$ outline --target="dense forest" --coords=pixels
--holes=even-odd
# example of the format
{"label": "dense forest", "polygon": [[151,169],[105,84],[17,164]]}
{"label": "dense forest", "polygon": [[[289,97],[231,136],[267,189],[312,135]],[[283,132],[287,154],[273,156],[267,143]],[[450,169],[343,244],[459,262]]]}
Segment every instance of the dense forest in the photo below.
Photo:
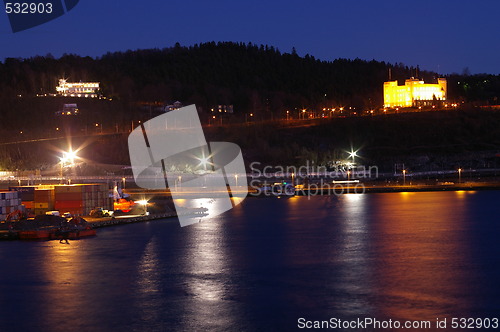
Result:
{"label": "dense forest", "polygon": [[[374,61],[339,59],[332,61],[322,61],[311,56],[299,57],[293,49],[291,53],[283,53],[271,46],[227,42],[221,43],[212,42],[182,48],[179,44],[169,48],[109,53],[97,58],[83,57],[69,54],[57,59],[50,55],[21,59],[7,58],[0,66],[0,99],[4,100],[18,96],[33,96],[37,94],[54,93],[58,79],[64,77],[71,81],[100,81],[103,95],[122,101],[154,101],[169,102],[179,100],[186,104],[194,103],[204,109],[220,104],[234,104],[236,112],[276,112],[284,108],[353,106],[374,108],[382,105],[382,83],[388,79],[389,75],[403,83],[404,79],[415,76],[428,81],[434,81],[439,74],[399,64]],[[472,101],[497,101],[500,89],[500,77],[492,75],[469,75],[465,69],[463,75],[448,75],[450,98]]]}
{"label": "dense forest", "polygon": [[[286,54],[271,46],[225,42],[211,42],[187,47],[177,44],[173,47],[110,53],[97,58],[83,57],[69,54],[57,59],[49,54],[25,59],[6,58],[0,65],[0,128],[3,134],[0,143],[43,138],[86,135],[115,132],[119,135],[110,140],[93,143],[93,158],[103,162],[127,163],[126,131],[140,120],[144,121],[157,114],[144,105],[166,104],[179,100],[185,105],[196,103],[203,122],[208,124],[210,109],[219,105],[234,105],[234,114],[225,123],[245,122],[246,116],[251,113],[255,121],[282,118],[285,110],[296,112],[302,109],[317,110],[327,107],[351,106],[360,109],[375,109],[383,105],[382,84],[390,76],[402,84],[406,78],[417,77],[431,83],[438,77],[437,73],[397,64],[374,61],[339,59],[332,61],[323,61],[308,55],[301,58],[294,49]],[[325,157],[332,158],[346,147],[338,142],[344,138],[364,144],[376,160],[380,160],[383,146],[391,149],[406,140],[405,132],[395,131],[381,122],[346,120],[324,122],[319,128],[322,135],[290,130],[276,136],[273,123],[264,131],[265,126],[250,126],[243,130],[236,128],[228,133],[231,139],[246,148],[245,152],[250,159],[264,158],[297,163],[301,156],[309,155],[321,163]],[[471,75],[466,70],[461,74],[448,75],[448,98],[472,109],[474,105],[492,105],[500,103],[500,75]],[[46,146],[12,145],[0,145],[0,167],[11,169],[27,169],[46,166],[57,159],[53,156],[47,159]],[[56,97],[38,97],[47,94],[53,94],[59,79],[65,77],[71,82],[96,81],[101,83],[101,94],[108,99]],[[77,103],[81,111],[79,116],[62,117],[54,115],[64,103]],[[443,136],[437,127],[435,133],[425,129],[425,137],[429,138],[428,147],[438,134],[456,145],[457,134]],[[354,130],[345,133],[344,125],[354,128],[366,124],[363,132]],[[396,150],[400,154],[418,144],[414,142]],[[476,146],[481,145],[477,138],[485,135],[480,127],[477,136],[473,136]],[[460,122],[459,128],[467,131],[469,124]],[[242,137],[252,137],[250,146]],[[476,123],[488,124],[481,117]],[[398,123],[398,128],[412,125]],[[229,128],[218,128],[215,133]],[[36,153],[36,158],[25,158]],[[465,150],[471,151],[472,147],[468,145]],[[286,142],[279,138],[287,136]]]}

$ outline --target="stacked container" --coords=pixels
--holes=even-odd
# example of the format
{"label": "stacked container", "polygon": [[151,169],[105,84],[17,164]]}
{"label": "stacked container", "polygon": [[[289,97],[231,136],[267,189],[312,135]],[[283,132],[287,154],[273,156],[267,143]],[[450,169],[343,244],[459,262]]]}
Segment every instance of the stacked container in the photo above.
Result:
{"label": "stacked container", "polygon": [[35,189],[34,194],[34,199],[33,208],[35,215],[42,215],[49,211],[54,210],[54,203],[55,199],[54,194],[54,189]]}
{"label": "stacked container", "polygon": [[55,209],[60,211],[62,213],[69,212],[74,215],[89,215],[90,211],[96,207],[101,207],[105,209],[111,209],[111,200],[108,198],[109,194],[108,189],[106,184],[77,184],[75,185],[61,185],[55,186]]}
{"label": "stacked container", "polygon": [[0,191],[0,220],[5,220],[10,213],[18,210],[23,211],[23,207],[21,204],[21,200],[18,195],[18,192],[14,191]]}
{"label": "stacked container", "polygon": [[[107,184],[75,184],[73,185],[46,185],[10,187],[11,192],[21,201],[25,208],[30,209],[36,215],[42,215],[49,211],[58,210],[62,213],[69,212],[74,215],[88,215],[92,209],[99,207],[110,210],[113,208],[113,199],[109,197],[109,192]],[[8,203],[0,203],[0,207],[10,207],[16,205]],[[0,209],[0,217],[4,211],[13,210],[5,208],[7,209]]]}
{"label": "stacked container", "polygon": [[16,191],[18,192],[18,196],[21,200],[21,204],[27,209],[31,209],[30,210],[34,208],[34,195],[35,189],[38,187],[34,186],[14,186],[9,188],[10,191]]}

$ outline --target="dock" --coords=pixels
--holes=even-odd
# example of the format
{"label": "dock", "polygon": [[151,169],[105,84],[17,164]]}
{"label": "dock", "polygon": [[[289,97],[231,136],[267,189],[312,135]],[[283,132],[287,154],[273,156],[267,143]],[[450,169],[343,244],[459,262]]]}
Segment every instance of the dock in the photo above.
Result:
{"label": "dock", "polygon": [[[161,219],[178,217],[178,215],[174,210],[169,212],[152,214],[138,215],[129,215],[113,217],[94,218],[88,217],[83,218],[92,229],[96,229],[120,225],[125,225],[135,223],[144,222]],[[12,229],[8,230],[0,230],[0,240],[20,240],[19,232],[23,231]],[[182,212],[182,214],[186,214],[196,216],[202,216],[206,215],[207,208],[190,208],[190,209]],[[37,228],[29,228],[33,231],[48,232],[54,232],[59,228],[53,224],[52,226],[45,226]],[[38,239],[42,241],[46,239]]]}

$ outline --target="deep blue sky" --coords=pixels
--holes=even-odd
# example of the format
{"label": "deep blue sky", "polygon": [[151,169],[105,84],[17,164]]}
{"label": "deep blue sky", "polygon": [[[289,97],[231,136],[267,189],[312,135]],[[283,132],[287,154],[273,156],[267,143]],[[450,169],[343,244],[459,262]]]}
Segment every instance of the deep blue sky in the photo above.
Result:
{"label": "deep blue sky", "polygon": [[225,1],[175,0],[141,1],[119,0],[82,0],[74,9],[56,20],[23,32],[12,33],[5,14],[0,12],[0,59],[7,57],[26,57],[51,53],[58,58],[64,53],[98,56],[110,51],[171,46],[176,42],[186,45],[210,41],[238,41],[274,45],[284,52],[290,52],[294,45],[300,55],[310,54],[320,59],[352,58],[371,59],[403,63],[442,73],[461,72],[467,66],[471,73],[486,73],[500,74],[500,0],[415,1],[391,0],[333,0],[285,1],[237,0]]}

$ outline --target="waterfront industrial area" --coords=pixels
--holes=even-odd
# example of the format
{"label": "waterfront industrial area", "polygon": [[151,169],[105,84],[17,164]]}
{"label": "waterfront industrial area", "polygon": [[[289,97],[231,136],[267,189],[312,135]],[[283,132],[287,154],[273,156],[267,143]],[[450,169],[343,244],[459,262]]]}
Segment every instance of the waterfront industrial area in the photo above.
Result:
{"label": "waterfront industrial area", "polygon": [[[492,141],[480,155],[472,149],[476,141],[453,136],[460,144],[449,142],[445,133],[442,139],[446,144],[434,146],[415,146],[415,142],[427,144],[436,140],[435,131],[426,131],[426,127],[447,126],[448,132],[459,131],[464,119],[471,118],[482,123],[498,117],[495,105],[478,106],[448,99],[448,80],[439,77],[436,84],[412,77],[399,86],[397,80],[392,80],[389,67],[389,80],[383,83],[383,105],[321,107],[324,103],[311,107],[295,108],[268,114],[256,112],[235,115],[233,105],[219,105],[206,111],[194,108],[194,118],[199,115],[208,137],[218,138],[223,134],[242,145],[248,172],[230,174],[236,185],[224,178],[226,184],[220,193],[205,187],[191,188],[182,184],[198,176],[214,177],[216,169],[207,171],[208,158],[198,156],[199,165],[185,166],[176,163],[167,165],[170,175],[170,183],[162,189],[145,189],[137,186],[132,164],[115,165],[103,163],[110,160],[107,156],[116,156],[114,162],[128,162],[125,140],[129,134],[142,128],[153,118],[185,111],[180,101],[167,105],[158,102],[137,104],[139,111],[130,120],[114,123],[91,119],[91,107],[102,108],[104,103],[112,103],[114,99],[103,96],[99,82],[70,82],[61,78],[54,94],[39,94],[33,99],[20,96],[16,103],[24,104],[26,99],[44,106],[65,103],[51,115],[57,126],[54,131],[34,132],[22,130],[2,142],[6,159],[13,161],[13,155],[32,150],[52,151],[36,158],[38,164],[24,161],[23,169],[38,165],[38,170],[0,171],[0,219],[1,239],[53,240],[61,238],[61,230],[71,224],[71,239],[96,235],[95,228],[190,215],[202,222],[208,220],[207,206],[192,207],[179,211],[175,203],[185,198],[206,197],[228,191],[243,198],[247,197],[287,198],[295,196],[307,196],[429,191],[474,191],[500,188],[499,154],[492,149]],[[376,141],[377,137],[394,136],[393,129],[398,128],[397,139]],[[267,162],[260,163],[254,154],[253,148],[259,149],[259,157]],[[276,162],[291,163],[288,167],[270,166]],[[176,131],[184,128],[168,127],[165,119],[165,128]],[[358,141],[357,148],[353,148],[353,141]],[[423,125],[407,126],[413,122]],[[404,129],[414,132],[409,136]],[[381,148],[392,152],[387,155]]]}
{"label": "waterfront industrial area", "polygon": [[500,325],[500,226],[498,222],[500,190],[500,63],[498,59],[499,3],[415,3],[396,1],[362,2],[164,2],[60,0],[49,3],[6,3],[0,55],[0,309],[1,331],[291,331],[307,329],[418,330],[497,329]]}
{"label": "waterfront industrial area", "polygon": [[[60,231],[62,222],[68,222],[72,227],[69,239],[77,239],[96,235],[95,230],[103,227],[177,217],[179,213],[204,221],[208,210],[205,206],[176,211],[173,205],[170,190],[148,190],[137,187],[132,176],[109,176],[37,177],[16,177],[11,175],[0,178],[0,186],[5,189],[0,191],[0,239],[9,240],[17,239],[26,240],[56,240],[61,238]],[[235,177],[247,178],[248,188],[248,197],[275,199],[297,196],[338,195],[401,192],[498,190],[500,186],[500,169],[460,169],[456,171],[423,172],[407,174],[407,172],[366,174],[352,167],[345,172],[325,172],[283,173],[279,172],[240,174]],[[176,188],[177,194],[181,193],[188,197],[208,197],[217,193],[198,190]],[[183,186],[180,181],[176,186]]]}

